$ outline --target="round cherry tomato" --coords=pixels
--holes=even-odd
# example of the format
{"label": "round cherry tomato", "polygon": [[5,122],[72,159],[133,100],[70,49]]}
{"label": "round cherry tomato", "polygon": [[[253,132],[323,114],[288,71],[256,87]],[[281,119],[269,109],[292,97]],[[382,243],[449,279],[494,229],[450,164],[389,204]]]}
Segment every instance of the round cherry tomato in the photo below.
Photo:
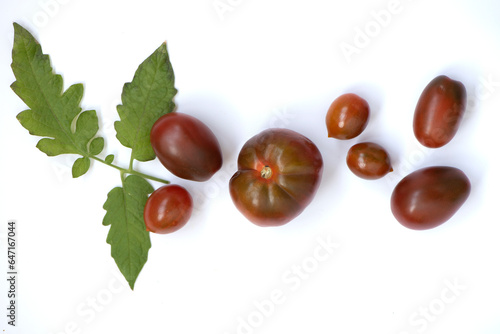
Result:
{"label": "round cherry tomato", "polygon": [[415,111],[413,125],[414,133],[418,141],[423,145],[430,148],[436,148],[441,147],[450,142],[457,132],[465,111],[466,105],[466,91],[465,87],[461,82],[453,80],[443,75],[441,75],[432,80],[426,87],[419,98]]}
{"label": "round cherry tomato", "polygon": [[160,234],[166,234],[176,231],[185,225],[191,216],[193,208],[193,204],[192,197],[186,189],[178,185],[169,184],[161,187],[154,191],[147,200],[144,210],[144,220],[148,231]]}
{"label": "round cherry tomato", "polygon": [[222,165],[222,155],[219,143],[213,132],[206,125],[196,118],[189,115],[176,112],[171,112],[160,117],[153,126],[150,134],[150,138],[153,149],[161,163],[173,174],[181,178],[196,181],[205,181],[212,177],[212,175],[220,169]]}
{"label": "round cherry tomato", "polygon": [[391,202],[391,208],[395,217],[402,225],[412,229],[419,230],[430,229],[440,225],[450,219],[459,209],[464,203],[470,194],[471,186],[470,182],[466,175],[460,170],[454,167],[440,166],[434,166],[420,169],[408,175],[399,182],[392,193]]}
{"label": "round cherry tomato", "polygon": [[393,171],[391,164],[389,155],[383,147],[377,144],[370,142],[363,142],[355,145],[350,148],[347,155],[346,161],[349,168],[354,174],[361,178],[371,180],[378,179]]}
{"label": "round cherry tomato", "polygon": [[242,148],[238,157],[238,170],[232,177],[229,184],[230,194],[235,205],[246,218],[255,224],[261,226],[277,226],[285,224],[300,214],[312,200],[319,186],[322,174],[323,164],[322,156],[314,143],[303,135],[288,129],[268,129],[258,134],[247,141]]}
{"label": "round cherry tomato", "polygon": [[328,133],[328,137],[345,140],[357,137],[366,128],[369,115],[369,106],[367,102],[356,94],[348,93],[340,96],[334,100],[328,110],[326,117],[326,124]]}

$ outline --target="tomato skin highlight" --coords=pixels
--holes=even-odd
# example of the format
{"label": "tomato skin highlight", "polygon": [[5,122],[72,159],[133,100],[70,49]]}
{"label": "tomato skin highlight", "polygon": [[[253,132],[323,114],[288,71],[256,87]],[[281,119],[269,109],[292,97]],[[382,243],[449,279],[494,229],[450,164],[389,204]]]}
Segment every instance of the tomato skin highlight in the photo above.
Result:
{"label": "tomato skin highlight", "polygon": [[150,135],[151,144],[160,162],[173,174],[181,178],[194,181],[205,181],[211,178],[222,166],[222,155],[219,143],[215,135],[206,125],[196,118],[189,115],[176,112],[171,112],[160,117],[153,126]]}
{"label": "tomato skin highlight", "polygon": [[304,136],[292,130],[272,128],[264,131],[249,139],[243,146],[238,157],[238,170],[232,177],[229,183],[230,195],[237,209],[250,221],[259,226],[279,226],[288,223],[300,214],[310,203],[314,197],[321,181],[323,166],[321,153],[313,142]]}
{"label": "tomato skin highlight", "polygon": [[383,147],[375,143],[369,142],[363,142],[352,146],[349,150],[347,155],[346,162],[349,169],[358,177],[369,180],[373,180],[381,178],[388,173],[393,171],[389,155]]}
{"label": "tomato skin highlight", "polygon": [[457,132],[465,112],[467,96],[465,87],[461,82],[453,80],[446,76],[442,75],[433,79],[424,89],[419,99],[414,113],[413,128],[415,136],[420,143],[425,146],[431,148],[438,148],[443,146],[450,142]]}
{"label": "tomato skin highlight", "polygon": [[404,177],[396,186],[391,197],[391,209],[396,219],[405,227],[416,230],[424,230],[434,228],[449,220],[459,209],[466,202],[471,190],[471,183],[465,174],[457,168],[445,166],[434,166],[420,169]]}
{"label": "tomato skin highlight", "polygon": [[154,191],[147,200],[144,210],[144,220],[148,231],[159,234],[165,234],[174,232],[185,226],[191,216],[193,208],[193,204],[192,197],[186,189],[178,185],[169,184],[161,187]]}
{"label": "tomato skin highlight", "polygon": [[370,112],[369,104],[364,99],[353,93],[347,93],[336,98],[329,107],[325,120],[329,137],[342,140],[346,140],[354,138],[361,134],[366,127]]}

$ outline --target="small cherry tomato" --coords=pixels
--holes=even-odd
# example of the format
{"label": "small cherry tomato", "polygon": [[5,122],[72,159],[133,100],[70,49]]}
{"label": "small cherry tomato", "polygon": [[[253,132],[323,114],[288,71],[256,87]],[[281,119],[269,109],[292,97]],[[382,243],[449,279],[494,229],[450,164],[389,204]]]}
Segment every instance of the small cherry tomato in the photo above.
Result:
{"label": "small cherry tomato", "polygon": [[395,217],[402,225],[411,229],[420,230],[430,229],[438,226],[450,219],[459,209],[464,203],[470,194],[471,188],[470,182],[466,175],[460,170],[454,167],[440,166],[434,166],[420,169],[410,174],[401,180],[396,186],[391,197],[391,209]]}
{"label": "small cherry tomato", "polygon": [[178,230],[186,224],[191,216],[193,208],[193,204],[192,197],[186,189],[178,185],[169,184],[161,187],[154,191],[147,200],[144,210],[144,220],[148,231],[160,234],[164,234],[171,233]]}
{"label": "small cherry tomato", "polygon": [[229,184],[230,194],[233,201],[238,210],[250,221],[259,226],[279,226],[287,223],[300,214],[311,202],[319,186],[322,174],[323,162],[321,154],[315,144],[303,135],[288,129],[268,129],[249,139],[243,146],[238,157],[238,170],[232,177]]}
{"label": "small cherry tomato", "polygon": [[328,133],[328,137],[344,140],[355,138],[366,128],[370,110],[367,102],[356,94],[348,93],[340,96],[334,100],[328,110],[326,117],[326,124]]}
{"label": "small cherry tomato", "polygon": [[389,155],[383,147],[377,144],[370,142],[363,142],[355,145],[350,148],[347,155],[346,161],[349,168],[354,174],[361,178],[371,180],[378,179],[393,171]]}
{"label": "small cherry tomato", "polygon": [[176,112],[171,112],[160,117],[153,126],[150,135],[151,144],[160,162],[173,174],[181,178],[196,181],[206,181],[222,167],[222,155],[219,143],[213,132],[206,125],[196,118],[189,115]]}
{"label": "small cherry tomato", "polygon": [[443,75],[441,75],[432,80],[426,87],[419,98],[414,115],[413,127],[414,133],[418,141],[423,145],[430,148],[436,148],[441,147],[450,142],[457,132],[465,111],[466,105],[466,91],[465,87],[461,82],[453,80]]}

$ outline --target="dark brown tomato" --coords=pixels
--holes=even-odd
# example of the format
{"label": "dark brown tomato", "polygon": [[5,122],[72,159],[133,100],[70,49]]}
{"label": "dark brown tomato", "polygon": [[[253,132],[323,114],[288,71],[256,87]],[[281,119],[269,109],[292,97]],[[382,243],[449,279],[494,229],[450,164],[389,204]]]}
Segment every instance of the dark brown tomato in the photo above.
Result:
{"label": "dark brown tomato", "polygon": [[426,87],[419,98],[414,115],[413,127],[414,133],[418,141],[423,145],[430,148],[438,148],[443,146],[450,142],[457,132],[465,111],[466,105],[466,91],[465,87],[461,82],[453,80],[443,75],[441,75],[432,80]]}
{"label": "dark brown tomato", "polygon": [[350,148],[347,155],[346,161],[349,168],[354,174],[361,178],[371,180],[382,178],[384,176],[388,173],[393,171],[389,155],[383,147],[375,143],[369,142],[363,142],[355,145]]}
{"label": "dark brown tomato", "polygon": [[238,170],[232,177],[229,184],[230,194],[233,201],[238,210],[249,220],[259,226],[279,226],[287,223],[300,214],[311,202],[319,186],[322,174],[323,164],[322,156],[314,143],[303,135],[288,129],[268,129],[249,139],[243,146],[238,157]]}
{"label": "dark brown tomato", "polygon": [[366,127],[370,111],[368,103],[362,98],[355,94],[348,93],[340,96],[332,102],[327,112],[326,119],[326,124],[328,133],[328,137],[345,140],[354,138],[361,134]]}
{"label": "dark brown tomato", "polygon": [[404,226],[411,229],[420,230],[430,229],[436,227],[449,220],[459,209],[464,203],[470,194],[471,188],[470,182],[466,175],[460,170],[454,167],[440,166],[434,166],[420,169],[408,175],[399,182],[392,193],[391,202],[391,209],[396,219]]}
{"label": "dark brown tomato", "polygon": [[152,146],[160,162],[173,174],[181,178],[196,181],[205,181],[212,177],[222,166],[222,155],[219,143],[213,132],[203,123],[195,117],[189,115],[176,112],[172,112],[161,116],[155,123],[152,128],[150,136]]}
{"label": "dark brown tomato", "polygon": [[163,234],[171,233],[177,231],[187,223],[191,216],[193,208],[193,204],[192,197],[186,189],[178,185],[169,184],[161,187],[154,191],[147,200],[144,210],[144,219],[147,230],[154,233]]}

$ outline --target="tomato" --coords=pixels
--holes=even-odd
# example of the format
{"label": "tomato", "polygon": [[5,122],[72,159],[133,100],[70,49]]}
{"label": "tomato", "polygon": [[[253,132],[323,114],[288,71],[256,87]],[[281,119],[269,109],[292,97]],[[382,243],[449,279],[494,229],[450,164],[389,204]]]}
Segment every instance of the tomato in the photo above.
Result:
{"label": "tomato", "polygon": [[371,180],[378,179],[393,171],[389,155],[383,147],[375,143],[369,142],[363,142],[355,145],[350,148],[347,155],[346,161],[349,168],[354,174],[361,178]]}
{"label": "tomato", "polygon": [[426,87],[419,98],[414,115],[413,127],[414,133],[418,141],[423,145],[430,148],[436,148],[441,147],[450,142],[457,132],[465,111],[466,105],[466,91],[465,87],[461,82],[453,80],[443,75],[441,75],[432,80]]}
{"label": "tomato", "polygon": [[288,129],[268,129],[249,139],[243,146],[238,157],[238,171],[231,177],[229,185],[231,198],[239,211],[249,220],[259,226],[279,226],[287,223],[300,214],[311,202],[319,186],[323,168],[323,161],[320,152],[314,143],[303,135]]}
{"label": "tomato", "polygon": [[343,140],[355,138],[366,128],[370,110],[367,102],[356,94],[348,93],[340,96],[332,102],[327,112],[326,119],[326,124],[329,138],[330,137]]}
{"label": "tomato", "polygon": [[154,191],[147,200],[144,210],[144,220],[148,231],[160,234],[166,234],[176,231],[182,227],[187,223],[191,216],[193,208],[193,204],[192,197],[186,189],[178,185],[169,184],[161,187]]}
{"label": "tomato", "polygon": [[219,143],[213,132],[203,123],[195,117],[189,115],[176,112],[172,112],[161,116],[155,123],[152,128],[150,135],[151,144],[160,162],[173,174],[181,178],[196,181],[206,181],[222,167],[222,155]]}
{"label": "tomato", "polygon": [[430,229],[436,227],[450,219],[459,209],[464,203],[470,194],[471,188],[470,182],[466,175],[460,170],[454,167],[442,166],[434,166],[420,169],[408,175],[399,182],[392,193],[391,202],[391,208],[395,217],[402,225],[412,229],[419,230]]}

